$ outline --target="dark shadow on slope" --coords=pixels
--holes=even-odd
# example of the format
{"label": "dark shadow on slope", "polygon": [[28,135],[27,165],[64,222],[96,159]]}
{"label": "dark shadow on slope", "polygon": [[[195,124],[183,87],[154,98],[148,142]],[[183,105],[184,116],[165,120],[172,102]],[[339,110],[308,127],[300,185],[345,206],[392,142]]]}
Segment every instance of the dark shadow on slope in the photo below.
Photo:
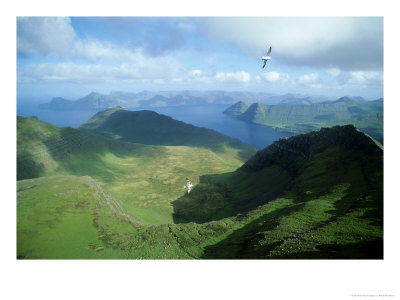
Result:
{"label": "dark shadow on slope", "polygon": [[[247,224],[242,228],[235,231],[223,240],[213,245],[205,247],[202,258],[207,259],[383,259],[383,240],[379,239],[366,241],[361,241],[357,243],[329,244],[322,244],[315,246],[315,251],[303,252],[299,252],[282,255],[270,255],[271,251],[278,247],[290,238],[296,238],[295,234],[282,236],[268,242],[264,238],[264,232],[272,230],[278,225],[280,218],[284,217],[296,212],[304,207],[304,203],[286,207],[264,215]],[[322,224],[318,225],[314,229],[326,225],[330,220]]]}
{"label": "dark shadow on slope", "polygon": [[[281,245],[286,237],[268,242],[263,239],[263,232],[271,230],[279,223],[277,218],[287,215],[289,215],[304,206],[308,201],[322,196],[328,192],[332,186],[343,184],[350,186],[344,191],[344,196],[338,197],[334,204],[335,208],[326,212],[333,216],[322,223],[317,223],[313,226],[312,231],[330,224],[355,209],[367,209],[366,213],[362,216],[358,218],[368,219],[369,225],[376,226],[378,232],[382,230],[383,226],[382,211],[383,195],[378,185],[376,189],[371,189],[371,185],[376,188],[375,182],[366,181],[362,175],[361,167],[356,164],[349,165],[348,172],[342,171],[337,177],[329,179],[328,175],[322,180],[329,180],[324,183],[325,188],[322,192],[317,185],[307,186],[307,191],[310,191],[311,196],[297,192],[292,195],[296,198],[295,206],[287,207],[271,214],[267,214],[248,224],[242,228],[235,231],[225,239],[217,244],[206,247],[204,253],[203,258],[214,258],[218,259],[231,258],[291,258],[295,259],[302,258],[308,258],[381,259],[383,256],[382,240],[371,241],[360,241],[359,243],[347,244],[318,245],[317,250],[306,253],[301,252],[290,255],[269,257],[270,251]],[[353,221],[357,223],[357,217],[354,217]],[[258,242],[262,242],[263,246],[259,246]],[[357,177],[354,172],[360,173]],[[378,181],[381,179],[378,175]],[[297,236],[293,234],[294,239]]]}
{"label": "dark shadow on slope", "polygon": [[356,208],[366,209],[365,214],[361,218],[369,220],[371,225],[383,228],[383,163],[382,156],[363,155],[362,153],[358,152],[346,157],[341,157],[336,167],[338,168],[340,163],[342,164],[341,168],[345,171],[339,177],[338,183],[345,182],[351,184],[345,196],[335,202],[335,210],[329,211],[327,212],[336,216],[340,216]]}
{"label": "dark shadow on slope", "polygon": [[343,215],[355,208],[364,208],[368,209],[362,218],[368,218],[372,225],[382,227],[383,223],[383,151],[373,141],[368,138],[363,138],[364,134],[358,133],[348,140],[345,135],[337,137],[337,141],[341,148],[332,153],[326,150],[321,152],[314,151],[314,158],[318,155],[319,165],[317,161],[311,162],[310,166],[299,179],[294,190],[298,196],[295,202],[301,202],[324,195],[333,187],[341,185],[348,186],[344,195],[334,202],[335,209],[326,212],[334,215],[333,219]]}
{"label": "dark shadow on slope", "polygon": [[264,214],[260,217],[247,224],[243,227],[235,231],[219,243],[205,247],[205,248],[202,258],[207,259],[226,259],[249,258],[259,258],[268,254],[272,250],[283,242],[283,240],[276,240],[261,248],[262,249],[254,247],[257,243],[258,238],[258,234],[262,234],[263,232],[271,230],[277,226],[281,218],[299,210],[305,205],[303,204],[298,204],[276,210],[272,212]]}
{"label": "dark shadow on slope", "polygon": [[239,170],[230,173],[206,175],[200,177],[200,182],[192,190],[190,194],[186,193],[172,203],[174,210],[173,218],[175,223],[184,223],[191,222],[202,223],[219,220],[228,217],[234,216],[240,213],[246,213],[275,199],[289,189],[292,183],[290,177],[286,171],[276,166],[273,166],[258,172]]}
{"label": "dark shadow on slope", "polygon": [[104,176],[104,181],[112,181],[118,179],[119,170],[118,165],[105,165],[103,158],[106,154],[111,154],[119,158],[138,157],[144,156],[147,158],[156,157],[161,155],[165,155],[167,150],[161,147],[154,147],[124,142],[117,141],[70,128],[62,128],[60,135],[61,140],[65,141],[66,147],[52,151],[51,147],[52,143],[50,141],[48,149],[54,159],[58,161],[63,168],[75,175]]}
{"label": "dark shadow on slope", "polygon": [[324,244],[316,246],[316,251],[302,252],[284,255],[274,256],[267,257],[273,259],[383,259],[384,247],[383,240],[371,240],[356,243],[342,244]]}
{"label": "dark shadow on slope", "polygon": [[206,148],[218,154],[223,153],[226,151],[225,146],[228,146],[233,149],[238,150],[238,154],[237,154],[239,159],[244,162],[248,160],[251,156],[255,154],[257,150],[258,149],[250,145],[244,143],[238,139],[232,139],[232,141],[219,143],[213,145],[209,145],[199,146],[202,148]]}
{"label": "dark shadow on slope", "polygon": [[39,177],[40,177],[44,170],[44,166],[40,163],[35,160],[35,156],[31,154],[28,150],[22,150],[17,153],[17,180],[28,179]]}
{"label": "dark shadow on slope", "polygon": [[108,138],[149,145],[187,146],[206,147],[210,147],[224,143],[229,143],[234,141],[235,139],[211,129],[195,126],[149,110],[133,111],[129,111],[122,109],[111,109],[100,112],[87,122],[79,127],[79,129],[104,136]]}
{"label": "dark shadow on slope", "polygon": [[383,228],[383,221],[384,215],[383,208],[384,210],[383,191],[383,179],[381,179],[381,181],[380,185],[376,189],[370,190],[367,196],[364,200],[364,204],[363,207],[368,207],[369,209],[361,218],[367,219],[370,220],[370,224],[374,226],[378,226],[382,228]]}
{"label": "dark shadow on slope", "polygon": [[[111,153],[115,156],[121,158],[125,158],[134,156],[138,157],[142,156],[149,157],[166,154],[166,150],[161,147],[154,147],[114,140],[68,127],[58,129],[56,134],[51,135],[42,141],[46,148],[47,152],[53,160],[57,163],[60,170],[79,176],[104,176],[105,181],[118,179],[118,166],[105,165],[103,159],[105,155]],[[17,164],[18,169],[17,172],[18,180],[39,177],[44,175],[46,171],[52,171],[46,168],[46,159],[42,162],[38,159],[34,158],[43,154],[30,152],[29,149],[25,149],[18,153]]]}
{"label": "dark shadow on slope", "polygon": [[239,140],[223,134],[209,128],[199,127],[176,120],[168,116],[147,110],[135,111],[128,111],[120,108],[116,108],[100,112],[94,116],[88,121],[79,127],[80,130],[115,140],[147,145],[170,146],[186,146],[204,148],[209,149],[217,153],[221,152],[225,152],[225,147],[229,147],[238,151],[238,157],[244,162],[258,150],[254,147],[246,144]]}
{"label": "dark shadow on slope", "polygon": [[232,195],[230,190],[226,184],[218,183],[211,183],[215,175],[205,175],[200,177],[200,183],[194,187],[189,194],[185,193],[183,196],[172,202],[174,213],[173,215],[174,223],[186,223],[190,222],[203,223],[213,220],[218,220],[226,217],[235,215],[237,213],[233,208],[231,204]]}

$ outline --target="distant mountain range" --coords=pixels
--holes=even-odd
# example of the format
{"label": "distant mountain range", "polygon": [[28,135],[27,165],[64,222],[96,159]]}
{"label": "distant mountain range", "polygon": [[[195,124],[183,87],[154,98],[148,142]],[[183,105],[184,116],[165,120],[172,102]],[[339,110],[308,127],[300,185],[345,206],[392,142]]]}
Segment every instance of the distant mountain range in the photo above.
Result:
{"label": "distant mountain range", "polygon": [[128,101],[124,100],[112,95],[104,95],[97,93],[92,92],[88,95],[75,101],[68,100],[60,97],[53,98],[50,103],[44,103],[39,105],[39,108],[43,109],[62,110],[79,110],[96,109],[100,109],[118,106],[122,106],[124,107],[128,106]]}
{"label": "distant mountain range", "polygon": [[40,109],[63,110],[97,110],[111,108],[117,106],[125,108],[134,108],[143,107],[148,108],[152,107],[175,106],[218,104],[232,104],[239,101],[257,102],[270,105],[283,104],[287,105],[294,104],[310,105],[314,103],[323,102],[331,99],[323,96],[315,96],[296,94],[275,95],[270,93],[254,92],[224,91],[195,91],[188,90],[184,91],[162,91],[158,92],[144,91],[137,93],[130,93],[118,91],[111,92],[110,95],[106,95],[93,92],[82,98],[73,101],[59,97],[54,98],[48,103],[39,104]]}
{"label": "distant mountain range", "polygon": [[383,141],[383,98],[372,101],[366,101],[359,98],[342,97],[334,101],[326,101],[318,103],[297,104],[273,105],[266,105],[258,102],[250,104],[240,101],[225,110],[224,113],[242,120],[254,123],[275,127],[276,129],[294,133],[303,133],[329,126],[340,125],[353,124],[382,143]]}

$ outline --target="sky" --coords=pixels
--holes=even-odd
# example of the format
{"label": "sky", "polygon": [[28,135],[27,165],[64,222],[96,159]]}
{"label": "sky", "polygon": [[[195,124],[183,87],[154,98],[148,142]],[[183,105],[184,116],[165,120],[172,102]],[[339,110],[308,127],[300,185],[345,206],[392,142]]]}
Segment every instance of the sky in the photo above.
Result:
{"label": "sky", "polygon": [[[62,97],[74,100],[93,92],[108,94],[112,91],[139,92],[143,90],[159,91],[164,90],[221,90],[262,92],[279,94],[294,93],[329,96],[333,99],[346,95],[375,99],[383,97],[383,17],[17,17],[17,99],[48,100],[54,97]],[[271,59],[263,70],[261,57],[265,55],[272,45]]]}

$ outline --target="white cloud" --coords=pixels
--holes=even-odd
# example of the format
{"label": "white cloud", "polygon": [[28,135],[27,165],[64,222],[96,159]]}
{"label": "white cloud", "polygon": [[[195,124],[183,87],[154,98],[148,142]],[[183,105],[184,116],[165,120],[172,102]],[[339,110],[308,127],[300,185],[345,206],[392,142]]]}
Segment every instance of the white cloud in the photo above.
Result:
{"label": "white cloud", "polygon": [[225,72],[213,73],[206,73],[197,69],[188,71],[178,62],[167,57],[162,57],[150,58],[137,53],[135,59],[132,56],[130,62],[116,65],[98,64],[77,64],[69,62],[33,64],[23,66],[18,68],[17,77],[19,83],[33,83],[46,82],[50,83],[61,82],[84,83],[101,83],[118,81],[165,83],[213,83],[217,82],[226,83],[249,83],[251,80],[251,75],[245,72],[223,73]]}
{"label": "white cloud", "polygon": [[130,51],[124,49],[111,44],[106,43],[95,40],[79,40],[72,46],[71,51],[71,56],[79,58],[82,58],[90,60],[106,59],[119,60],[123,60],[135,54]]}
{"label": "white cloud", "polygon": [[306,87],[319,88],[331,89],[340,90],[347,90],[351,89],[354,91],[361,91],[370,88],[370,89],[381,88],[383,84],[383,73],[376,71],[343,71],[335,69],[330,69],[326,72],[332,77],[328,78],[330,80],[323,80],[318,73],[314,73],[306,74],[302,75],[297,78],[297,83],[298,83]]}
{"label": "white cloud", "polygon": [[[18,52],[23,55],[37,54],[59,58],[60,62],[54,63],[46,63],[25,65],[18,68],[18,82],[25,82],[101,82],[117,80],[144,80],[158,82],[182,77],[186,73],[186,69],[178,60],[168,55],[151,57],[146,54],[144,49],[139,47],[133,49],[94,39],[81,39],[75,34],[69,18],[18,18]],[[201,77],[197,76],[197,80],[201,80]]]}
{"label": "white cloud", "polygon": [[382,75],[378,72],[368,72],[356,71],[354,72],[350,72],[350,77],[348,83],[354,85],[371,85],[379,83],[379,85],[382,84],[383,79]]}
{"label": "white cloud", "polygon": [[69,18],[54,17],[45,18],[39,17],[26,18],[28,17],[19,17],[17,20],[17,40],[18,52],[22,54],[39,54],[56,56],[58,57],[68,55],[72,46],[76,43],[77,37],[71,25],[71,22]]}
{"label": "white cloud", "polygon": [[339,84],[345,86],[349,86],[365,88],[369,87],[378,86],[382,86],[383,82],[383,75],[381,72],[369,71],[354,71],[350,72],[342,72],[336,79]]}
{"label": "white cloud", "polygon": [[275,83],[287,83],[290,79],[290,78],[289,74],[285,73],[281,73],[273,71],[271,72],[264,73],[260,75],[260,78],[268,82]]}
{"label": "white cloud", "polygon": [[185,74],[185,70],[181,64],[173,59],[165,58],[148,58],[139,54],[130,63],[122,63],[117,65],[95,64],[76,64],[68,62],[33,64],[27,65],[19,68],[17,73],[18,81],[22,83],[47,82],[53,82],[100,83],[114,81],[127,81],[140,80],[145,81],[166,80],[175,77],[181,77]]}
{"label": "white cloud", "polygon": [[251,78],[251,76],[249,73],[245,72],[230,72],[226,73],[222,72],[220,72],[215,75],[215,79],[220,82],[229,83],[246,83],[250,82]]}
{"label": "white cloud", "polygon": [[301,75],[298,79],[299,83],[306,84],[310,83],[314,83],[319,79],[319,75],[316,73],[310,73],[312,74],[307,74]]}
{"label": "white cloud", "polygon": [[346,70],[366,70],[381,69],[383,65],[383,18],[379,17],[285,17],[239,18],[234,17],[230,18],[205,18],[204,30],[211,37],[220,40],[224,40],[232,43],[249,55],[257,57],[265,54],[268,48],[272,46],[271,57],[289,64],[319,67],[334,67]]}
{"label": "white cloud", "polygon": [[54,17],[43,18],[41,17],[20,17],[17,21],[17,48],[18,52],[24,55],[35,54],[67,59],[76,58],[93,60],[100,59],[125,59],[133,54],[129,51],[111,44],[92,39],[88,40],[79,39],[72,26],[70,18]]}
{"label": "white cloud", "polygon": [[130,63],[141,64],[146,60],[151,61],[153,58],[155,63],[161,63],[165,62],[167,55],[144,58],[148,55],[143,47],[137,46],[134,48],[128,48],[122,45],[115,44],[94,39],[82,39],[77,36],[72,26],[69,18],[54,17],[46,18],[41,18],[18,17],[17,38],[17,49],[19,53],[25,55],[36,54],[55,57],[67,60],[76,59],[82,59],[90,61],[111,61],[123,63]]}
{"label": "white cloud", "polygon": [[22,67],[18,69],[18,80],[22,83],[52,82],[79,82],[83,83],[94,82],[101,82],[109,79],[117,74],[122,74],[115,67],[108,67],[101,65],[78,65],[71,63],[44,63],[42,64],[33,64]]}
{"label": "white cloud", "polygon": [[306,86],[316,88],[321,87],[322,85],[320,81],[320,78],[318,73],[309,73],[311,74],[307,74],[301,75],[298,79],[298,83],[299,83]]}
{"label": "white cloud", "polygon": [[[201,70],[193,70],[187,73],[186,81],[191,82],[196,82],[207,83],[211,82],[211,78],[208,74],[204,74]],[[181,77],[181,81],[183,81],[186,79],[182,78]]]}

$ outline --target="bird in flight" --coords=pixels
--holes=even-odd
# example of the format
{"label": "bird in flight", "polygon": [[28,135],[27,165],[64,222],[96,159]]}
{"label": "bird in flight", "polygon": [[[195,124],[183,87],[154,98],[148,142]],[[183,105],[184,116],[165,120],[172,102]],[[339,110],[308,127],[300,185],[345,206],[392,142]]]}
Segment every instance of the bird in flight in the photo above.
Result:
{"label": "bird in flight", "polygon": [[272,58],[269,56],[271,52],[272,48],[271,46],[268,51],[266,56],[264,56],[261,58],[264,62],[263,66],[261,67],[264,68],[268,60]]}

